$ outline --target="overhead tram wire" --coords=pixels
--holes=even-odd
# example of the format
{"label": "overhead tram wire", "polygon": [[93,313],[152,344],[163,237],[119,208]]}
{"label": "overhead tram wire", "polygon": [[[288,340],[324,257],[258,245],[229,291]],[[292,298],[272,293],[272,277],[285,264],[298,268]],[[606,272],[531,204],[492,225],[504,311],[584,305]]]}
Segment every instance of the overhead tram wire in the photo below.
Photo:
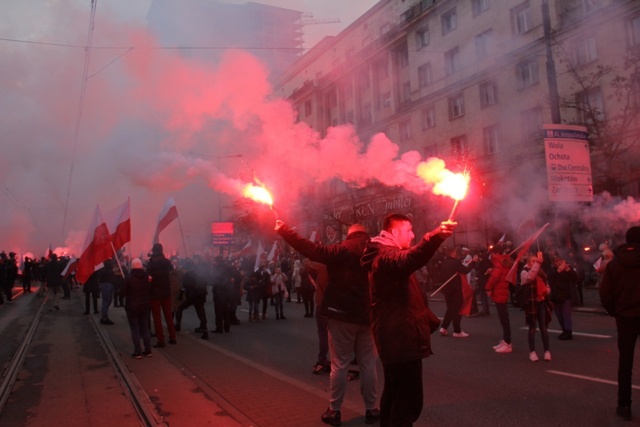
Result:
{"label": "overhead tram wire", "polygon": [[85,49],[85,57],[78,110],[77,115],[73,141],[71,161],[67,192],[63,216],[62,233],[61,232],[63,239],[65,230],[73,175],[77,144],[78,144],[80,126],[83,109],[88,72],[89,62],[94,28],[97,0],[91,0],[91,9],[90,22]]}

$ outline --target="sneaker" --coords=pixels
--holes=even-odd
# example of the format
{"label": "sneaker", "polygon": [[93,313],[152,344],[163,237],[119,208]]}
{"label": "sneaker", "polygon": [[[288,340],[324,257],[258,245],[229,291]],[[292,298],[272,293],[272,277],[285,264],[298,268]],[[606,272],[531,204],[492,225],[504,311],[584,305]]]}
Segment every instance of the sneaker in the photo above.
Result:
{"label": "sneaker", "polygon": [[504,345],[495,349],[495,352],[498,353],[511,353],[512,351],[512,346],[511,344],[507,344],[505,343]]}
{"label": "sneaker", "polygon": [[447,336],[448,334],[448,333],[447,329],[443,328],[441,328],[440,327],[439,332],[442,336]]}
{"label": "sneaker", "polygon": [[146,357],[152,357],[152,353],[149,349],[149,351],[144,351],[142,354]]}
{"label": "sneaker", "polygon": [[617,406],[616,410],[616,414],[624,420],[629,421],[633,420],[632,419],[630,408],[629,406]]}
{"label": "sneaker", "polygon": [[501,340],[498,344],[492,347],[494,350],[498,350],[497,349],[506,345],[507,345],[505,341],[503,340]]}
{"label": "sneaker", "polygon": [[328,408],[321,416],[321,420],[325,423],[334,426],[341,426],[341,415],[340,411],[335,411]]}
{"label": "sneaker", "polygon": [[469,337],[469,334],[463,331],[459,332],[455,332],[453,333],[453,337],[458,338],[464,338]]}
{"label": "sneaker", "polygon": [[380,418],[380,411],[376,408],[377,409],[367,410],[365,414],[365,423],[368,424],[373,424],[379,420]]}
{"label": "sneaker", "polygon": [[530,361],[535,362],[537,362],[539,359],[537,353],[535,351],[531,351],[529,357]]}
{"label": "sneaker", "polygon": [[319,363],[316,363],[313,367],[312,374],[317,375],[319,375],[325,370],[325,366]]}
{"label": "sneaker", "polygon": [[547,361],[551,361],[551,355],[549,351],[545,351],[544,356],[544,360]]}
{"label": "sneaker", "polygon": [[139,352],[135,352],[132,354],[132,358],[136,359],[140,359],[142,358],[142,354]]}

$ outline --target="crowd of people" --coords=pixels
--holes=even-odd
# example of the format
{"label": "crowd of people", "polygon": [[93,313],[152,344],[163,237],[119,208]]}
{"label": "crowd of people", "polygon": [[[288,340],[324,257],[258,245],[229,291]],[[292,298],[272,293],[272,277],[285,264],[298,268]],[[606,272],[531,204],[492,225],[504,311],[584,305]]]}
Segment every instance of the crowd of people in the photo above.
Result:
{"label": "crowd of people", "polygon": [[[274,306],[275,320],[285,320],[286,302],[292,302],[292,293],[305,308],[305,316],[317,320],[318,356],[311,373],[330,373],[330,403],[320,419],[329,425],[341,425],[341,407],[353,363],[358,365],[366,421],[369,425],[380,420],[382,426],[411,426],[422,411],[422,360],[431,354],[431,334],[437,330],[442,337],[449,336],[448,326],[453,325],[452,338],[469,338],[462,326],[465,317],[488,316],[495,307],[500,328],[500,340],[493,348],[499,355],[513,352],[510,308],[521,293],[520,306],[528,329],[528,357],[533,363],[541,359],[536,351],[536,335],[540,331],[543,361],[551,361],[551,345],[547,328],[553,313],[562,329],[559,340],[573,340],[572,308],[583,304],[582,286],[589,280],[588,269],[595,270],[607,312],[619,316],[612,290],[617,280],[607,274],[607,264],[618,266],[613,250],[603,244],[597,261],[582,259],[576,250],[559,248],[550,241],[518,258],[512,244],[500,241],[485,248],[469,248],[444,244],[457,224],[446,221],[412,245],[414,236],[410,217],[399,214],[389,214],[379,235],[371,238],[364,227],[356,223],[349,228],[345,240],[331,246],[307,240],[278,219],[275,229],[292,250],[274,260],[207,258],[197,255],[187,258],[166,258],[161,244],[155,243],[147,259],[108,260],[82,285],[85,296],[85,314],[100,314],[101,325],[114,325],[108,314],[111,307],[125,307],[135,358],[151,357],[153,349],[177,344],[184,311],[193,306],[200,324],[194,331],[207,340],[210,333],[230,333],[232,325],[241,324],[236,312],[245,299],[248,306],[248,323],[268,320],[268,308]],[[0,304],[11,302],[14,285],[19,278],[25,293],[31,292],[31,282],[40,282],[39,297],[49,291],[51,311],[59,310],[60,299],[69,299],[71,288],[79,286],[67,267],[71,260],[51,253],[37,261],[26,256],[21,264],[14,253],[0,253]],[[625,349],[621,356],[619,416],[630,419],[630,379],[637,320],[618,320],[618,329],[632,331],[618,340]],[[440,292],[446,301],[446,312],[442,321],[429,310],[429,297]],[[215,327],[209,331],[205,306],[211,289]],[[378,410],[377,361],[383,365],[384,383]]]}

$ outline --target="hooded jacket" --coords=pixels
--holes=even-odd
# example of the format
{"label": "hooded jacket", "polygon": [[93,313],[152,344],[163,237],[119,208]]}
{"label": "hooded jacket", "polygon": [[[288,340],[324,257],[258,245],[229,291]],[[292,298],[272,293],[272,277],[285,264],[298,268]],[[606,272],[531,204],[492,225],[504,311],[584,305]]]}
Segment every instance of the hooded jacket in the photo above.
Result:
{"label": "hooded jacket", "polygon": [[385,231],[370,241],[360,262],[369,269],[369,283],[371,295],[371,313],[372,329],[377,349],[382,363],[387,364],[401,363],[425,358],[432,354],[430,343],[429,311],[427,307],[426,296],[413,273],[429,262],[443,241],[441,237],[435,234],[423,238],[419,243],[408,249],[400,249],[392,239],[385,238]]}
{"label": "hooded jacket", "polygon": [[146,310],[150,309],[150,301],[149,294],[150,284],[149,277],[143,269],[136,269],[131,269],[131,273],[124,281],[124,285],[119,289],[120,296],[125,297],[125,310],[130,312]]}
{"label": "hooded jacket", "polygon": [[326,265],[329,281],[319,309],[321,313],[331,318],[351,323],[366,325],[370,325],[370,301],[368,276],[368,268],[360,265],[360,259],[367,243],[370,239],[368,234],[363,231],[351,232],[343,242],[332,245],[320,245],[305,239],[285,225],[277,231],[289,245],[308,258],[312,260]]}
{"label": "hooded jacket", "polygon": [[163,253],[153,253],[148,262],[146,272],[151,278],[150,299],[158,299],[171,298],[171,290],[170,273],[174,268],[170,260],[165,257]]}
{"label": "hooded jacket", "polygon": [[619,318],[640,318],[640,243],[625,244],[616,249],[614,257],[608,264],[606,268],[599,288],[599,292],[602,305],[609,315]]}

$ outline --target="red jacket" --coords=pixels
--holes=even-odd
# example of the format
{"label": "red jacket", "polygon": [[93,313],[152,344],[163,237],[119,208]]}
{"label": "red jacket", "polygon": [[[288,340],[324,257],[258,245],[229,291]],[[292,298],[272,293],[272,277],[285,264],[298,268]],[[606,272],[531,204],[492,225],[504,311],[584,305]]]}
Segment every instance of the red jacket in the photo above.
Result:
{"label": "red jacket", "polygon": [[485,287],[486,290],[495,303],[505,303],[509,302],[510,297],[509,282],[507,282],[506,278],[513,262],[508,255],[491,254],[491,259],[493,266],[490,276]]}

